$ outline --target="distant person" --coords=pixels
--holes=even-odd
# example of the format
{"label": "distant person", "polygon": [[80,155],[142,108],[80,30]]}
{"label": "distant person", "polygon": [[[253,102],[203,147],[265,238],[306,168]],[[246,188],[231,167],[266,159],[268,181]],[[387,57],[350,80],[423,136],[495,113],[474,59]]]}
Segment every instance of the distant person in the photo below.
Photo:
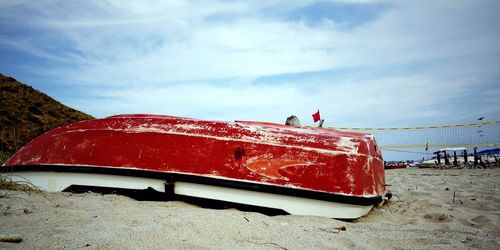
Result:
{"label": "distant person", "polygon": [[474,154],[474,166],[475,168],[478,167],[479,156],[478,155],[477,151],[477,147],[474,147],[473,151],[474,150],[473,156]]}
{"label": "distant person", "polygon": [[285,125],[286,125],[297,127],[301,127],[300,122],[297,116],[293,115],[292,115],[286,119]]}

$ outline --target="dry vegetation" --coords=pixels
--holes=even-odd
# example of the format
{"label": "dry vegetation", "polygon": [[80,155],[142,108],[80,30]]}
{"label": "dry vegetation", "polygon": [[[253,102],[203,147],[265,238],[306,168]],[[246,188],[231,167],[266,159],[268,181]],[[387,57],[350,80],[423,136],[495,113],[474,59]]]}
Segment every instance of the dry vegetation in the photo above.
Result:
{"label": "dry vegetation", "polygon": [[27,181],[25,182],[16,182],[12,181],[7,177],[9,176],[0,176],[0,198],[4,198],[5,197],[7,192],[2,193],[2,190],[21,191],[29,191],[27,192],[35,191],[39,191],[39,189],[37,188],[32,184]]}
{"label": "dry vegetation", "polygon": [[93,117],[68,107],[60,103],[48,96],[20,82],[13,78],[0,74],[0,165],[4,162],[14,153],[29,141],[49,130],[59,126],[82,120],[93,119]]}

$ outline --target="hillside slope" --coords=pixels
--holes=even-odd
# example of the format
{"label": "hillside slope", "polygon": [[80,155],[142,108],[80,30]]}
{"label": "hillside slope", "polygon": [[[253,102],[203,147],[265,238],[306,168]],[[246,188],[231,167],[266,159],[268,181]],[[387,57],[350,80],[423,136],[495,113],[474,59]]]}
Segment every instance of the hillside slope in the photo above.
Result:
{"label": "hillside slope", "polygon": [[11,155],[32,139],[53,128],[63,125],[82,120],[93,119],[93,117],[73,109],[62,104],[41,92],[36,90],[29,86],[17,81],[16,79],[0,74],[0,165]]}

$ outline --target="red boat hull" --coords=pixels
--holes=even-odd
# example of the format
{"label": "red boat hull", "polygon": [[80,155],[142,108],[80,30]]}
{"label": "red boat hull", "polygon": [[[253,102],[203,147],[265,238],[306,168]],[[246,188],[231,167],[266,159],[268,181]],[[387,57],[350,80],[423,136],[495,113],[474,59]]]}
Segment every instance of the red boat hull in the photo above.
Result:
{"label": "red boat hull", "polygon": [[381,199],[386,193],[385,187],[384,166],[380,151],[371,135],[343,132],[318,128],[300,128],[276,124],[253,122],[228,122],[199,120],[167,116],[147,115],[122,115],[101,119],[79,122],[52,130],[30,142],[4,164],[14,171],[28,168],[32,171],[78,171],[84,169],[88,172],[97,172],[105,170],[119,171],[146,172],[149,176],[169,174],[173,176],[183,176],[219,180],[231,183],[243,183],[261,185],[271,188],[282,188],[296,192],[311,192],[327,195]]}

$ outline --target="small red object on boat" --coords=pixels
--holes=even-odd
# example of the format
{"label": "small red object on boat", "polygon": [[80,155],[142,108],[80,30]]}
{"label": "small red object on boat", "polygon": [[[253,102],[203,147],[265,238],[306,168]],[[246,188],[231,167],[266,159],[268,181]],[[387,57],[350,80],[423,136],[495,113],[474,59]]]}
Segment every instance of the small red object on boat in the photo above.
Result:
{"label": "small red object on boat", "polygon": [[78,122],[49,131],[30,142],[9,159],[2,167],[8,171],[28,180],[46,191],[62,191],[73,185],[136,189],[152,188],[161,192],[166,192],[166,186],[172,186],[174,194],[282,209],[292,214],[311,215],[350,219],[361,217],[369,212],[373,205],[381,203],[386,196],[384,166],[381,153],[372,135],[318,128],[295,127],[271,123],[238,121],[234,122],[211,121],[158,115],[119,115],[106,118]]}

